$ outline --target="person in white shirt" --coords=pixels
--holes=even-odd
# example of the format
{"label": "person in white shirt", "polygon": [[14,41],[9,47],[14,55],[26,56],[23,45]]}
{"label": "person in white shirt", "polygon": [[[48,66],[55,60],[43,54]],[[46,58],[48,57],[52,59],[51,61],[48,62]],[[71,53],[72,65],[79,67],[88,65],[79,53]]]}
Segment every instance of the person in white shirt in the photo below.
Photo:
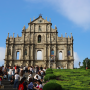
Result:
{"label": "person in white shirt", "polygon": [[45,71],[43,72],[46,72],[46,68],[42,69]]}
{"label": "person in white shirt", "polygon": [[18,73],[18,71],[15,75],[15,79],[13,88],[18,88],[19,83],[19,79],[20,77]]}
{"label": "person in white shirt", "polygon": [[32,67],[30,67],[30,72],[32,72]]}
{"label": "person in white shirt", "polygon": [[9,82],[12,76],[12,71],[11,67],[9,67],[8,76],[8,80]]}
{"label": "person in white shirt", "polygon": [[32,78],[32,72],[30,72],[30,73],[27,80],[29,81],[29,78]]}
{"label": "person in white shirt", "polygon": [[34,76],[34,79],[37,79],[36,76],[38,76],[38,81],[39,80],[41,80],[41,76],[37,74]]}
{"label": "person in white shirt", "polygon": [[25,72],[26,67],[25,66],[23,68],[25,74]]}

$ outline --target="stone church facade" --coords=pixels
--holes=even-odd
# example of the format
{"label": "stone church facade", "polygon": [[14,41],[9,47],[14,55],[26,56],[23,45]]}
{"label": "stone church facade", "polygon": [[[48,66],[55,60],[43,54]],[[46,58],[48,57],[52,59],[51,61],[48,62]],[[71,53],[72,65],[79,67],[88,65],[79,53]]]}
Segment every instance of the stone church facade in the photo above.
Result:
{"label": "stone church facade", "polygon": [[[28,23],[28,28],[26,29],[24,24],[24,26],[22,30],[22,36],[20,37],[17,35],[16,39],[13,32],[13,38],[11,35],[9,38],[9,34],[8,32],[8,36],[6,40],[6,48],[5,57],[4,62],[5,60],[4,66],[8,65],[11,66],[17,65],[22,66],[34,66],[36,65],[51,68],[57,68],[55,67],[60,66],[60,68],[73,69],[74,65],[73,47],[73,37],[71,33],[71,38],[68,36],[67,38],[66,34],[64,38],[61,34],[61,37],[58,37],[57,27],[55,25],[55,29],[54,29],[50,26],[52,26],[51,20],[49,21],[48,22],[46,17],[46,19],[43,19],[41,15],[40,16],[32,21],[30,18],[30,23]],[[37,60],[37,52],[40,51],[42,52],[42,60]],[[17,52],[19,52],[20,53],[19,58],[19,60],[17,60]],[[54,62],[50,62],[51,58]],[[61,59],[59,58],[62,57]]]}

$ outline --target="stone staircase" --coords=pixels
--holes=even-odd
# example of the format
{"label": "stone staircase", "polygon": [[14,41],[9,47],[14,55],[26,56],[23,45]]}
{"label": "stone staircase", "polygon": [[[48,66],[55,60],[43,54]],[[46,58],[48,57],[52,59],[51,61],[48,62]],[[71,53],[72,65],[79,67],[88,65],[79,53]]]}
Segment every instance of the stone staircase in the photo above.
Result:
{"label": "stone staircase", "polygon": [[[2,85],[2,89],[1,87],[0,90],[19,90],[17,89],[13,89],[13,85],[10,85],[10,81],[6,80],[2,80],[2,82],[1,82],[3,86]],[[29,74],[27,73],[25,73],[25,74],[26,80]],[[34,72],[33,77],[35,74]],[[27,80],[27,82],[28,82],[28,81]]]}
{"label": "stone staircase", "polygon": [[6,80],[2,80],[2,82],[1,82],[4,87],[5,88],[0,88],[0,90],[13,90],[11,89],[15,90],[19,90],[17,89],[13,89],[13,85],[10,85],[10,81]]}
{"label": "stone staircase", "polygon": [[[6,80],[2,80],[2,82],[1,82],[4,87],[5,88],[0,88],[0,90],[19,90],[17,89],[13,89],[13,85],[10,85],[10,81]],[[25,74],[26,80],[29,74],[27,73],[25,73]],[[36,73],[33,73],[33,78],[35,74]],[[42,85],[44,86],[44,82]],[[27,82],[28,82],[28,81],[27,80]]]}

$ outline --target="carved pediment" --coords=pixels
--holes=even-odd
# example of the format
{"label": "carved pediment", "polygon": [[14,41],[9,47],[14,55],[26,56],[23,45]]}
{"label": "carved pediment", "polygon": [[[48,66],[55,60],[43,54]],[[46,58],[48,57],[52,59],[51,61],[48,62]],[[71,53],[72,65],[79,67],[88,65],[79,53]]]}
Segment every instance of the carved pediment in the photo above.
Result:
{"label": "carved pediment", "polygon": [[[42,18],[42,16],[40,16],[31,22],[29,23],[51,23],[46,20]],[[30,24],[28,23],[28,24]]]}

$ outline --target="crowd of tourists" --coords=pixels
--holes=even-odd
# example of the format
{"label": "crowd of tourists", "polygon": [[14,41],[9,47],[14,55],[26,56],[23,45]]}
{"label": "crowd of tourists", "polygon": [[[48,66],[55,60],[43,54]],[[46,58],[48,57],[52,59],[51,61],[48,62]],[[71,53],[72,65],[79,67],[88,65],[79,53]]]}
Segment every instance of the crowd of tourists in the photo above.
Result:
{"label": "crowd of tourists", "polygon": [[[22,67],[21,65],[21,67],[17,66],[12,66],[14,67],[9,66],[5,67],[4,66],[0,67],[0,86],[1,84],[2,79],[4,79],[10,81],[10,84],[13,85],[13,88],[17,88],[19,90],[42,90],[43,88],[42,84],[43,80],[44,75],[45,77],[46,68],[41,67],[43,66],[39,67],[38,65],[34,67],[32,66],[27,67],[27,66]],[[25,77],[25,73],[28,73],[28,77]]]}

